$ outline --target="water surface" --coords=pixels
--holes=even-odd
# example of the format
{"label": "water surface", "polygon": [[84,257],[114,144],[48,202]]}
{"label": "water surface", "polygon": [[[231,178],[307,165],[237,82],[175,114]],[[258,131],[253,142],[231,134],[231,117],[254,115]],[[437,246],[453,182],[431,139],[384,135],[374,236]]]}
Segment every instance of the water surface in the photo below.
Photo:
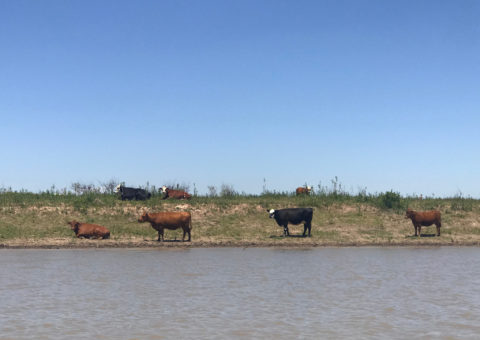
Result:
{"label": "water surface", "polygon": [[103,249],[97,250],[0,250],[0,339],[33,338],[37,339],[94,338],[142,339],[185,338],[221,339],[230,338],[369,338],[420,338],[478,338],[480,331],[480,248],[439,247],[435,248],[316,248],[312,249],[234,248],[162,250]]}

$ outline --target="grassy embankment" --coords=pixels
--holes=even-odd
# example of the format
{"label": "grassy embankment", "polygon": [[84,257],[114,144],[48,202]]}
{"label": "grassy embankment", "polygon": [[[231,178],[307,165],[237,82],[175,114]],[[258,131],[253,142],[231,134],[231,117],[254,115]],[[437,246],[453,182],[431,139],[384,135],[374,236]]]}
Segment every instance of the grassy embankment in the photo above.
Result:
{"label": "grassy embankment", "polygon": [[[6,192],[0,195],[0,247],[148,247],[171,246],[333,246],[366,245],[480,245],[480,200],[466,198],[424,199],[406,198],[394,193],[374,195],[337,195],[333,194],[304,197],[285,195],[239,196],[229,197],[196,197],[189,201],[163,201],[158,195],[145,202],[122,202],[113,195],[91,194],[81,196]],[[192,243],[173,242],[156,243],[157,233],[147,223],[139,224],[136,218],[145,210],[152,212],[161,211],[191,211],[193,220]],[[273,219],[269,219],[266,208],[313,207],[312,238],[295,237],[303,232],[303,225],[289,227],[293,237],[282,238],[282,228],[278,227]],[[404,211],[407,206],[416,210],[439,209],[442,213],[442,237],[435,237],[435,226],[422,228],[423,238],[412,237],[414,231],[410,220],[404,219]],[[73,219],[103,225],[111,230],[110,240],[85,240],[75,238],[66,222]],[[181,240],[181,231],[165,230],[166,241]]]}

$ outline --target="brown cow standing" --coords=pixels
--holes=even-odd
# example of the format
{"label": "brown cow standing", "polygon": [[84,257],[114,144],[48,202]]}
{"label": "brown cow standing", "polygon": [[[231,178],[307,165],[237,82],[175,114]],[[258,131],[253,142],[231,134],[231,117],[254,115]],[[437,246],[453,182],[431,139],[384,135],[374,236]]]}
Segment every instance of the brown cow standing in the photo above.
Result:
{"label": "brown cow standing", "polygon": [[168,212],[150,213],[144,212],[142,216],[138,220],[138,222],[150,222],[153,228],[158,231],[158,241],[164,241],[164,229],[175,230],[179,228],[183,228],[183,236],[182,241],[184,241],[186,235],[188,232],[188,238],[187,242],[191,240],[191,231],[192,227],[191,222],[191,214],[188,212]]}
{"label": "brown cow standing", "polygon": [[110,231],[106,228],[100,225],[83,223],[76,221],[67,222],[71,227],[71,228],[75,233],[78,238],[82,237],[87,238],[99,238],[106,239],[110,237]]}
{"label": "brown cow standing", "polygon": [[163,199],[171,198],[180,199],[191,199],[191,195],[184,191],[170,189],[165,186],[164,185],[161,189],[164,194],[165,192],[165,197],[164,195]]}
{"label": "brown cow standing", "polygon": [[[438,210],[434,210],[421,212],[417,212],[407,208],[405,217],[411,219],[415,229],[415,236],[421,236],[421,226],[429,226],[435,223],[437,231],[437,236],[440,236],[441,220],[441,214]],[[418,229],[418,234],[416,233]]]}
{"label": "brown cow standing", "polygon": [[309,195],[311,191],[311,187],[309,186],[305,187],[299,187],[296,189],[296,193],[297,197],[299,195]]}

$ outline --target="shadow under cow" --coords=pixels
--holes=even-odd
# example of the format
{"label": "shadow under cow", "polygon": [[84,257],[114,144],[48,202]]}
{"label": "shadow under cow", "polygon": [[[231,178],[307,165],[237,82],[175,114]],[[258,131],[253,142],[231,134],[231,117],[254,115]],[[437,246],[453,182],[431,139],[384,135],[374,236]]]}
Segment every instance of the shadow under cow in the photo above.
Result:
{"label": "shadow under cow", "polygon": [[297,234],[299,235],[291,235],[285,236],[271,235],[270,238],[273,239],[278,239],[295,238],[306,238],[309,236],[304,236],[301,234]]}
{"label": "shadow under cow", "polygon": [[[436,234],[421,234],[420,236],[421,238],[436,237]],[[409,236],[405,236],[406,238],[415,239],[419,237],[414,235],[410,235]]]}

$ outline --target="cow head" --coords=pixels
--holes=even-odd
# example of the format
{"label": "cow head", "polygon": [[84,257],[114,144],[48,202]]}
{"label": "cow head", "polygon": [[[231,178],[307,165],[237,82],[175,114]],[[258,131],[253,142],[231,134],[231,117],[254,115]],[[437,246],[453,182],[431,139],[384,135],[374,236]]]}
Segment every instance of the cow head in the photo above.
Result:
{"label": "cow head", "polygon": [[272,218],[273,218],[275,214],[275,210],[273,209],[267,209],[268,214],[269,212],[269,217]]}
{"label": "cow head", "polygon": [[408,219],[413,217],[415,213],[414,211],[408,208],[406,211],[406,213],[405,218]]}
{"label": "cow head", "polygon": [[118,184],[115,189],[115,193],[117,193],[121,191],[121,186],[122,188],[121,184]]}
{"label": "cow head", "polygon": [[310,193],[312,189],[311,186],[306,186],[306,189],[307,193]]}
{"label": "cow head", "polygon": [[69,224],[71,226],[71,230],[73,230],[76,234],[78,231],[78,229],[80,225],[80,222],[75,221],[76,220],[71,221],[66,223]]}
{"label": "cow head", "polygon": [[161,187],[161,191],[162,193],[166,193],[168,190],[168,189],[165,185]]}
{"label": "cow head", "polygon": [[149,221],[149,217],[147,212],[145,212],[139,217],[138,222],[144,222]]}

